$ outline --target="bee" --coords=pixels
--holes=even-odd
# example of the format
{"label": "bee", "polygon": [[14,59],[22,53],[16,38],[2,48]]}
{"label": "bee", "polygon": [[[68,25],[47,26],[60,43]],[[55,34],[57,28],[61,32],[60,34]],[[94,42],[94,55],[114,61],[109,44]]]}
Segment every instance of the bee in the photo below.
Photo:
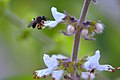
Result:
{"label": "bee", "polygon": [[33,29],[37,26],[38,29],[42,29],[44,25],[44,21],[47,21],[47,18],[44,16],[38,16],[37,18],[33,18],[31,22],[28,26],[28,28],[32,26]]}

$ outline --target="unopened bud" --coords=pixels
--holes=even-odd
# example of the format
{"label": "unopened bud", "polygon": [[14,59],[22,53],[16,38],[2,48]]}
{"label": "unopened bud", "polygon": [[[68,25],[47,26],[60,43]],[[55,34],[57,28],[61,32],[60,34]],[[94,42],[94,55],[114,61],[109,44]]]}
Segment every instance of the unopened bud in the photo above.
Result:
{"label": "unopened bud", "polygon": [[102,33],[104,28],[103,24],[99,23],[96,23],[95,26],[95,30],[94,30],[97,34],[101,34]]}
{"label": "unopened bud", "polygon": [[81,36],[85,37],[86,36],[88,35],[88,29],[83,29],[81,32]]}
{"label": "unopened bud", "polygon": [[67,29],[68,33],[72,33],[71,34],[75,32],[75,27],[71,25],[68,25]]}

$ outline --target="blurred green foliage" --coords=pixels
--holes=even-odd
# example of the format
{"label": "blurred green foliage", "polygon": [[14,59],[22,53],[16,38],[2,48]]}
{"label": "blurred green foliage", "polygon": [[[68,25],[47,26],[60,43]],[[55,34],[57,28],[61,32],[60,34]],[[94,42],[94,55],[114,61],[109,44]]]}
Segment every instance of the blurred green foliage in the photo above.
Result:
{"label": "blurred green foliage", "polygon": [[[36,16],[42,15],[46,16],[51,19],[53,19],[50,10],[52,6],[53,6],[57,7],[59,12],[67,11],[70,15],[74,16],[79,19],[80,12],[82,7],[83,3],[84,0],[53,0],[0,0],[0,75],[0,80],[32,80],[32,72],[36,69],[40,69],[45,68],[42,58],[43,54],[46,53],[51,55],[54,54],[62,54],[69,57],[71,56],[73,42],[74,38],[73,36],[69,37],[65,36],[60,33],[59,34],[59,30],[65,30],[66,26],[62,24],[60,24],[56,27],[52,29],[46,28],[42,30],[33,29],[31,28],[27,28],[27,26],[33,17],[38,17]],[[120,19],[120,15],[116,14],[120,13],[120,4],[116,2],[120,0],[113,1],[115,0],[105,0],[109,2],[107,3],[101,4],[105,1],[99,1],[98,5],[91,4],[87,18],[89,20],[100,20],[104,23],[105,27],[104,33],[101,35],[97,35],[96,37],[96,41],[86,41],[83,39],[81,39],[79,55],[79,58],[86,55],[93,55],[95,51],[95,50],[99,49],[101,52],[101,58],[100,62],[103,64],[110,64],[114,66],[119,66],[120,52],[120,42],[119,44],[120,38],[120,27],[119,23]],[[100,76],[102,76],[103,80],[120,80],[118,79],[119,77],[120,71],[118,71],[114,73],[105,72],[103,72],[99,75],[98,73],[98,79],[96,80],[101,80]],[[107,6],[112,6],[110,7]]]}

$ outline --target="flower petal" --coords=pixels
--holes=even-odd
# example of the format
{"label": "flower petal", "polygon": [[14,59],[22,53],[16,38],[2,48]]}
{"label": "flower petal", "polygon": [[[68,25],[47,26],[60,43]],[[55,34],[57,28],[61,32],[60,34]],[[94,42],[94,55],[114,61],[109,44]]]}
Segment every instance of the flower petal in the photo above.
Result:
{"label": "flower petal", "polygon": [[54,27],[57,26],[58,22],[54,21],[44,21],[44,26]]}
{"label": "flower petal", "polygon": [[100,51],[98,50],[96,51],[94,56],[88,57],[88,61],[89,59],[92,63],[92,60],[94,62],[99,61],[100,57]]}
{"label": "flower petal", "polygon": [[56,79],[54,80],[60,80],[62,76],[63,72],[63,70],[55,70],[57,71],[53,71],[52,76],[54,78]]}
{"label": "flower petal", "polygon": [[60,54],[56,55],[52,55],[51,58],[61,59],[65,59],[69,58]]}
{"label": "flower petal", "polygon": [[53,16],[56,22],[57,20],[58,23],[62,21],[62,20],[65,16],[65,14],[58,12],[56,8],[54,7],[52,7],[51,10]]}
{"label": "flower petal", "polygon": [[99,64],[100,55],[100,51],[98,50],[96,51],[94,56],[92,56],[90,62],[91,60],[91,65],[89,66],[93,69],[96,68]]}
{"label": "flower petal", "polygon": [[49,55],[45,54],[44,55],[43,59],[44,61],[44,62],[48,68],[53,69],[58,66],[59,62],[58,63],[57,59],[53,58],[50,58]]}
{"label": "flower petal", "polygon": [[94,30],[97,34],[101,34],[102,33],[104,28],[103,24],[99,23],[96,23],[95,26],[95,30]]}
{"label": "flower petal", "polygon": [[86,72],[82,72],[81,77],[81,78],[85,79],[89,79],[90,77],[90,80],[94,79],[95,78],[95,74],[94,73]]}
{"label": "flower petal", "polygon": [[84,63],[82,67],[86,69],[87,70],[93,70],[90,68],[89,67],[91,63],[88,61]]}
{"label": "flower petal", "polygon": [[99,65],[96,69],[100,71],[108,71],[112,72],[112,70],[116,69],[114,68],[110,65]]}
{"label": "flower petal", "polygon": [[94,69],[98,66],[99,66],[100,53],[100,51],[98,50],[96,51],[94,56],[88,56],[87,61],[83,64],[83,68],[87,69],[85,70],[90,70]]}
{"label": "flower petal", "polygon": [[46,75],[46,76],[51,74],[53,70],[54,69],[50,69],[46,68],[48,69],[39,70],[35,71],[37,76],[41,77],[45,75]]}

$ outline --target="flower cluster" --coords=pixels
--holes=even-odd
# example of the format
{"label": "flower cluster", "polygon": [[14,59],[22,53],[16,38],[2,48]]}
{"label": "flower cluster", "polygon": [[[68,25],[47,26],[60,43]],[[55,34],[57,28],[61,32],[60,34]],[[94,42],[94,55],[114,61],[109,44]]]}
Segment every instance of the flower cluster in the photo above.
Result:
{"label": "flower cluster", "polygon": [[83,28],[81,32],[81,37],[82,35],[85,39],[89,40],[93,40],[96,39],[92,37],[96,34],[94,33],[99,34],[101,34],[103,32],[104,28],[103,24],[101,22],[91,21],[85,21],[87,22],[83,22]]}
{"label": "flower cluster", "polygon": [[67,57],[60,55],[53,55],[50,57],[49,55],[45,54],[44,54],[43,58],[44,62],[47,67],[46,69],[38,70],[37,69],[34,73],[34,78],[36,78],[36,76],[39,80],[40,77],[44,77],[44,78],[49,75],[51,75],[53,79],[54,80],[60,80],[61,76],[62,78],[63,70],[57,70],[58,64],[59,66],[59,61],[56,59],[67,59]]}
{"label": "flower cluster", "polygon": [[[58,12],[56,8],[54,7],[52,7],[51,10],[53,17],[55,20],[56,21],[52,21],[50,20],[44,21],[44,27],[49,26],[49,27],[53,27],[57,26],[58,23],[62,22],[66,24],[67,24],[67,30],[66,28],[67,32],[65,31],[61,31],[64,35],[69,36],[70,36],[75,33],[75,32],[77,25],[78,20],[74,17],[71,16],[66,13],[62,13]],[[87,22],[83,22],[82,28],[83,28],[81,32],[81,35],[87,40],[94,40],[93,35],[94,37],[95,32],[97,34],[101,34],[103,31],[104,27],[102,23],[94,21],[85,21]]]}
{"label": "flower cluster", "polygon": [[[34,73],[34,78],[38,78],[39,79],[41,77],[47,78],[45,77],[49,75],[51,76],[53,80],[59,80],[63,77],[65,79],[69,80],[73,80],[73,77],[70,75],[73,74],[75,72],[78,74],[80,74],[81,78],[86,79],[93,80],[96,76],[95,70],[101,71],[105,71],[114,72],[116,70],[120,69],[120,67],[115,68],[110,65],[106,64],[105,65],[101,65],[99,62],[100,56],[100,52],[98,49],[93,56],[85,56],[79,60],[77,61],[73,61],[69,58],[62,55],[53,55],[50,57],[49,55],[45,54],[44,54],[43,58],[44,62],[47,67],[46,69],[38,70],[37,69]],[[61,22],[67,25],[66,31],[61,31],[64,35],[69,36],[70,36],[78,31],[79,31],[82,37],[87,40],[92,40],[96,39],[94,37],[95,34],[101,34],[103,32],[104,28],[103,24],[101,22],[95,21],[85,21],[79,25],[78,22],[79,22],[76,18],[71,16],[66,13],[64,13],[58,12],[56,8],[54,7],[52,7],[51,10],[54,20],[47,20],[45,16],[40,16],[34,19],[32,23],[28,26],[29,28],[32,24],[32,27],[35,28],[38,23],[38,29],[42,29],[46,27],[47,26],[52,28],[56,26]],[[92,0],[95,2],[96,2],[96,0]]]}
{"label": "flower cluster", "polygon": [[[75,62],[73,62],[69,59],[67,59],[69,58],[62,55],[53,55],[50,57],[49,55],[45,54],[44,54],[43,58],[44,62],[47,67],[46,69],[38,70],[35,71],[34,76],[35,74],[34,78],[38,77],[37,78],[43,77],[46,78],[46,76],[51,75],[53,80],[60,80],[63,76],[67,76],[67,78],[71,78],[72,80],[71,76],[67,75],[64,75],[64,72],[67,71],[67,74],[73,73],[75,69],[76,71],[77,69],[80,73],[81,71],[81,78],[86,79],[87,79],[91,80],[95,78],[96,76],[95,70],[102,71],[106,71],[113,72],[118,69],[119,69],[119,67],[117,68],[111,67],[113,66],[106,64],[108,65],[100,65],[99,61],[100,57],[100,51],[98,50],[94,53],[96,54],[92,56],[88,56],[79,61]],[[82,69],[78,69],[79,66]],[[81,65],[78,64],[81,63]]]}

